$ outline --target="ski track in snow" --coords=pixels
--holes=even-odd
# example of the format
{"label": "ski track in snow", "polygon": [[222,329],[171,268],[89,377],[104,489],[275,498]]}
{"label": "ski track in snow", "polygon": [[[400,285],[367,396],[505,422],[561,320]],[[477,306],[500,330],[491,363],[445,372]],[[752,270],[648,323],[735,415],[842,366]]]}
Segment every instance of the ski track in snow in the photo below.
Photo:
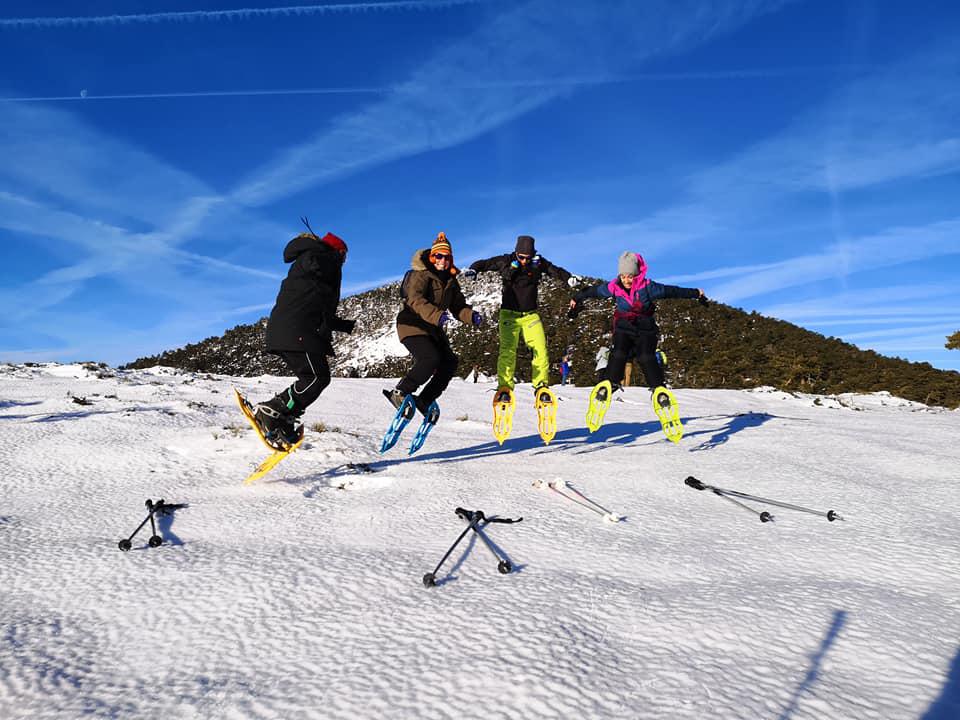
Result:
{"label": "ski track in snow", "polygon": [[[379,392],[389,381],[336,379],[308,413],[306,443],[265,478],[246,488],[241,481],[267,454],[233,404],[233,383],[256,402],[284,387],[286,379],[216,377],[165,370],[96,373],[74,366],[0,366],[0,668],[0,718],[151,717],[263,718],[453,717],[608,718],[954,718],[960,710],[960,500],[956,491],[960,415],[878,394],[816,398],[772,391],[676,390],[687,433],[678,447],[662,438],[645,389],[629,388],[592,438],[582,425],[588,388],[561,387],[557,438],[546,448],[538,439],[529,386],[519,386],[513,436],[500,448],[488,428],[490,386],[454,380],[441,402],[442,420],[416,457],[405,456],[414,426],[386,456],[375,453],[391,412]],[[457,505],[523,521],[484,530],[516,567],[505,577],[480,540],[469,534],[440,570],[435,589],[420,584],[465,526],[453,511]],[[716,486],[842,514],[844,523],[768,506],[776,521],[765,524],[721,497],[683,485],[688,474]],[[125,554],[116,547],[146,516],[145,498],[190,505],[158,520],[164,546],[148,549],[149,522]],[[626,519],[616,525],[532,483],[559,477]],[[369,474],[348,463],[370,463]]]}

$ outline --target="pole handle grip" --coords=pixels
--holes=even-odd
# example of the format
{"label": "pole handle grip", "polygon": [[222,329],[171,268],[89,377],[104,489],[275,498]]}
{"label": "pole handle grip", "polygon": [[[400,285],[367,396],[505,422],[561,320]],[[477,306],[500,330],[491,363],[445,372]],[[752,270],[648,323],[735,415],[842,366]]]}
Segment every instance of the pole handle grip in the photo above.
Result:
{"label": "pole handle grip", "polygon": [[485,517],[482,511],[478,510],[474,511],[468,510],[458,506],[455,510],[455,514],[470,523],[481,522],[485,520]]}
{"label": "pole handle grip", "polygon": [[693,476],[689,476],[684,480],[685,484],[695,489],[699,490],[703,490],[707,489],[707,486]]}

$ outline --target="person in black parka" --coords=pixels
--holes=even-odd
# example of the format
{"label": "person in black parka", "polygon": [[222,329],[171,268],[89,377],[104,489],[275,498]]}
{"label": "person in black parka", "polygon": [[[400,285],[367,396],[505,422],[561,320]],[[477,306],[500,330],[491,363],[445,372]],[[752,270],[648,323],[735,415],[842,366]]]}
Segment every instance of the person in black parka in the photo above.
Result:
{"label": "person in black parka", "polygon": [[342,266],[346,258],[347,246],[342,239],[330,232],[321,237],[311,232],[300,234],[288,243],[284,250],[284,262],[292,264],[282,284],[267,324],[265,345],[268,353],[278,355],[297,379],[291,386],[269,400],[255,406],[255,418],[266,436],[279,436],[285,443],[294,444],[302,437],[303,428],[298,422],[306,409],[330,383],[331,377],[327,356],[333,355],[332,336],[333,331],[351,333],[356,321],[337,318],[336,311],[340,298]]}

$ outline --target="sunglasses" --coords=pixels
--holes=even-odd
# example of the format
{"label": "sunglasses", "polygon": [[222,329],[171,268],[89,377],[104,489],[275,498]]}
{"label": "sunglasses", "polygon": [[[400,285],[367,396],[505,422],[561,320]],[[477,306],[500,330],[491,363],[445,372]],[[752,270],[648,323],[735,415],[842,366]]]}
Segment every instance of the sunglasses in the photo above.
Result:
{"label": "sunglasses", "polygon": [[446,260],[451,260],[451,254],[437,253],[432,253],[430,256],[431,260],[435,261]]}
{"label": "sunglasses", "polygon": [[519,254],[515,256],[520,260],[529,260],[533,257],[531,255]]}

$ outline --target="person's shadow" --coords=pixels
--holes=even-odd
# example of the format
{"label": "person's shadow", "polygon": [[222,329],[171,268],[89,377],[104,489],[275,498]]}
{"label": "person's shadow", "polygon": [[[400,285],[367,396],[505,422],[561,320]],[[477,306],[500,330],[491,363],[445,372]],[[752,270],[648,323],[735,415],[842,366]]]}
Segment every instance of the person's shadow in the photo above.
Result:
{"label": "person's shadow", "polygon": [[545,445],[539,434],[511,437],[501,445],[494,440],[455,449],[382,460],[369,464],[372,468],[381,469],[400,463],[434,461],[442,463],[457,462],[508,455],[533,450],[556,451],[592,452],[612,444],[628,444],[646,435],[660,431],[659,422],[641,423],[611,423],[603,426],[592,434],[584,427],[559,431],[549,445]]}
{"label": "person's shadow", "polygon": [[778,417],[767,413],[746,412],[731,416],[717,416],[721,419],[728,420],[720,428],[708,429],[685,433],[684,439],[706,435],[710,436],[689,451],[694,452],[713,449],[725,443],[735,434],[751,428],[759,427],[765,423]]}
{"label": "person's shadow", "polygon": [[960,717],[960,648],[954,657],[944,685],[939,696],[930,706],[920,720],[955,720]]}

